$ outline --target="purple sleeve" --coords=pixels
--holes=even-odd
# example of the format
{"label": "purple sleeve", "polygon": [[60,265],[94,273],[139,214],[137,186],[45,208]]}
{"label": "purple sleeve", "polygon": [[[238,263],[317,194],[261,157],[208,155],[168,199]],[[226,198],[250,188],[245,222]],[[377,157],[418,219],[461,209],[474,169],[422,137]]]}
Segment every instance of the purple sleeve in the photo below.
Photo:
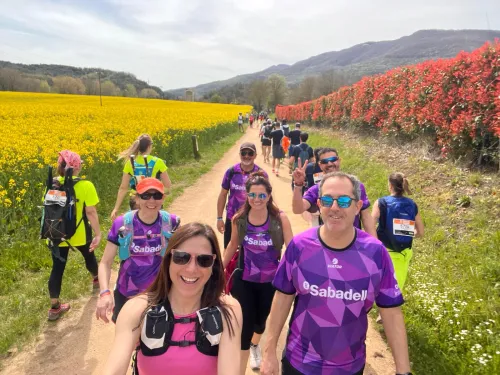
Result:
{"label": "purple sleeve", "polygon": [[364,210],[370,207],[370,202],[368,198],[364,184],[360,183],[360,198],[363,203],[361,210]]}
{"label": "purple sleeve", "polygon": [[292,272],[295,264],[297,249],[295,245],[293,239],[289,244],[280,262],[273,281],[273,286],[278,290],[285,294],[296,294],[296,289],[293,283],[293,279]]}
{"label": "purple sleeve", "polygon": [[222,183],[221,185],[223,189],[228,190],[230,189],[230,177],[229,179],[230,171],[232,169],[228,169],[225,173],[223,178]]}
{"label": "purple sleeve", "polygon": [[319,187],[318,183],[307,190],[303,196],[303,199],[307,200],[311,205],[316,205],[319,197]]}
{"label": "purple sleeve", "polygon": [[113,222],[108,234],[107,240],[119,246],[118,237],[119,239],[119,230],[124,224],[124,220],[123,216],[118,216]]}
{"label": "purple sleeve", "polygon": [[388,252],[383,246],[382,248],[382,259],[381,280],[378,294],[376,296],[375,301],[378,306],[384,308],[396,307],[401,305],[405,302],[398,286],[393,265]]}

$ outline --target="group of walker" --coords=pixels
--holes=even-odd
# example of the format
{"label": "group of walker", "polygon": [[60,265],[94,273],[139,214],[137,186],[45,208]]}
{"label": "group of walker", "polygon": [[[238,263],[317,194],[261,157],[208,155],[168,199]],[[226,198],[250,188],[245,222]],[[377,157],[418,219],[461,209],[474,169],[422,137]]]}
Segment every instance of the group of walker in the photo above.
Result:
{"label": "group of walker", "polygon": [[[389,195],[375,201],[371,215],[365,187],[355,176],[340,172],[341,157],[334,148],[324,147],[313,151],[299,125],[292,131],[289,163],[293,184],[292,213],[305,215],[312,227],[294,237],[288,216],[274,203],[271,183],[266,172],[254,163],[258,155],[255,144],[246,142],[239,147],[240,162],[228,168],[223,177],[217,205],[217,230],[224,235],[224,250],[222,254],[214,229],[197,221],[180,226],[180,217],[163,210],[165,195],[171,184],[164,160],[151,156],[152,140],[148,135],[141,135],[129,149],[120,154],[125,164],[116,204],[111,214],[113,221],[99,267],[94,252],[101,239],[96,205],[99,201],[94,184],[77,178],[83,162],[76,153],[65,149],[58,155],[58,180],[61,185],[72,174],[76,204],[76,230],[72,237],[54,245],[49,239],[53,262],[49,283],[51,303],[48,320],[57,319],[71,307],[58,301],[69,248],[77,248],[82,254],[99,294],[96,311],[96,318],[116,323],[115,340],[105,367],[104,374],[126,374],[132,356],[134,374],[245,374],[247,364],[266,375],[279,375],[277,342],[294,303],[280,374],[362,374],[366,360],[365,338],[369,311],[376,302],[395,361],[397,374],[411,374],[403,315],[400,306],[404,303],[401,290],[406,280],[413,238],[423,235],[423,225],[416,204],[404,194],[409,192],[408,182],[401,173],[389,176]],[[269,162],[268,142],[262,140],[286,134],[282,126],[270,124],[275,130],[259,129],[265,162]],[[118,255],[120,266],[114,291],[110,289],[111,267]],[[273,172],[278,176],[283,153],[273,153]],[[118,216],[123,199],[131,192],[130,210]],[[261,345],[261,336],[266,330],[266,341]],[[282,257],[283,244],[287,249]]]}

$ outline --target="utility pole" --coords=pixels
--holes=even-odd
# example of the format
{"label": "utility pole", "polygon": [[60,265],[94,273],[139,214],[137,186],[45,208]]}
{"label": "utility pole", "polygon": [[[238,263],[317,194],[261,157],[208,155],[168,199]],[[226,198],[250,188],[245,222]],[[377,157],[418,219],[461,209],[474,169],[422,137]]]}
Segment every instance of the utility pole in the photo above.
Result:
{"label": "utility pole", "polygon": [[98,71],[98,76],[99,86],[100,100],[100,104],[102,108],[102,99],[101,84],[101,78],[100,71]]}

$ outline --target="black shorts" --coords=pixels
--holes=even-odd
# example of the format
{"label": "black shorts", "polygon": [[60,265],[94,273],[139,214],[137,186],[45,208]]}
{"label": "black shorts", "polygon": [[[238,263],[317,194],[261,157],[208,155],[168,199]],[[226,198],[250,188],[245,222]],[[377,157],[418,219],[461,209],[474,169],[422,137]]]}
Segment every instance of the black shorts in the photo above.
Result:
{"label": "black shorts", "polygon": [[242,279],[243,270],[236,270],[233,279],[233,285],[231,291],[231,295],[238,300],[241,306],[243,315],[243,323],[241,339],[241,350],[249,350],[252,337],[255,332],[261,334],[265,331],[265,324],[270,312],[275,289],[271,283],[258,283],[246,281]]}
{"label": "black shorts", "polygon": [[[281,374],[284,375],[304,375],[304,374],[294,368],[290,363],[286,357],[287,356],[283,356],[282,363],[282,370]],[[357,372],[352,374],[353,375],[363,375],[365,365],[361,370]]]}
{"label": "black shorts", "polygon": [[111,319],[115,324],[119,313],[123,307],[125,303],[129,300],[129,298],[125,296],[118,291],[118,289],[114,289],[114,307],[112,317]]}
{"label": "black shorts", "polygon": [[270,140],[272,139],[262,138],[262,145],[265,146],[271,146],[272,141]]}

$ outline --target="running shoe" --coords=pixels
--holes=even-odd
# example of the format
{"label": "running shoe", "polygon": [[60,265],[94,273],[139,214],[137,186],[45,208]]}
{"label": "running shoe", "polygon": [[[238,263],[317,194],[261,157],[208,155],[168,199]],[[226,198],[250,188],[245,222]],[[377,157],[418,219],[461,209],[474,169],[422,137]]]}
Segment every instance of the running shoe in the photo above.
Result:
{"label": "running shoe", "polygon": [[274,174],[276,173],[276,172],[274,168],[272,170],[273,175]]}
{"label": "running shoe", "polygon": [[48,320],[50,321],[54,321],[60,318],[60,316],[69,310],[70,310],[70,304],[68,303],[66,304],[59,304],[59,307],[57,308],[53,308],[49,309],[48,314]]}
{"label": "running shoe", "polygon": [[262,359],[261,349],[259,345],[255,345],[251,344],[250,349],[250,361],[249,359],[250,366],[252,370],[256,370],[260,368]]}

